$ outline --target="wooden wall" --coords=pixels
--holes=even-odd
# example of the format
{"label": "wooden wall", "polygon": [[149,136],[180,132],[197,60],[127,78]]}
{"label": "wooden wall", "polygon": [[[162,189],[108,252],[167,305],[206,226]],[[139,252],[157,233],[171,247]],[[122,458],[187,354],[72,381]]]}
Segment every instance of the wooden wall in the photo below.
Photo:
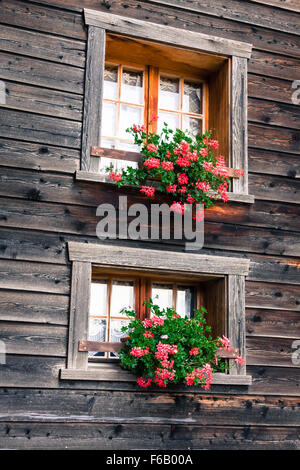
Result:
{"label": "wooden wall", "polygon": [[[11,448],[178,449],[197,448],[251,449],[256,448],[291,449],[300,448],[299,433],[300,367],[291,363],[292,341],[300,337],[300,282],[298,258],[300,254],[299,177],[299,106],[291,104],[292,81],[299,79],[299,17],[296,0],[243,1],[239,0],[209,1],[66,0],[37,1],[1,0],[0,5],[0,79],[6,83],[6,103],[0,110],[0,289],[0,337],[7,345],[7,364],[0,367],[0,447]],[[237,387],[214,387],[210,393],[144,392],[129,384],[61,382],[58,378],[59,369],[65,366],[69,315],[70,267],[66,252],[66,243],[70,240],[95,242],[96,206],[102,202],[118,202],[118,191],[100,185],[74,183],[73,173],[79,168],[86,41],[86,33],[81,10],[83,6],[177,27],[253,43],[254,49],[249,65],[249,173],[250,191],[257,198],[254,205],[231,203],[219,205],[208,213],[206,221],[205,252],[229,256],[250,257],[251,269],[246,284],[247,344],[247,372],[253,375],[253,385],[247,390]],[[156,244],[152,246],[161,249],[182,250],[182,246],[172,243]],[[140,196],[130,193],[130,201],[144,200]]]}

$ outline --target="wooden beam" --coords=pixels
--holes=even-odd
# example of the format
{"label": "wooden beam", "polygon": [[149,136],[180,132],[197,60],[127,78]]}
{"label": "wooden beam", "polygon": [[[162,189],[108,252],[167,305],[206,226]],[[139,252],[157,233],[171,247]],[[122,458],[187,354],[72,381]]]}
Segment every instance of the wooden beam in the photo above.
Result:
{"label": "wooden beam", "polygon": [[165,251],[163,256],[161,250],[144,249],[111,245],[104,243],[104,244],[72,242],[68,242],[69,260],[76,261],[88,262],[100,265],[117,267],[121,268],[130,267],[147,271],[164,272],[185,273],[189,275],[192,273],[196,276],[200,274],[233,274],[246,276],[248,274],[250,261],[248,259],[229,257],[203,255],[196,253],[184,253]]}
{"label": "wooden beam", "polygon": [[185,48],[219,54],[249,58],[251,55],[252,45],[247,43],[227,39],[195,32],[189,31],[136,19],[88,9],[84,9],[85,20],[86,24],[102,28],[110,32],[117,33],[125,35],[172,45],[174,47]]}

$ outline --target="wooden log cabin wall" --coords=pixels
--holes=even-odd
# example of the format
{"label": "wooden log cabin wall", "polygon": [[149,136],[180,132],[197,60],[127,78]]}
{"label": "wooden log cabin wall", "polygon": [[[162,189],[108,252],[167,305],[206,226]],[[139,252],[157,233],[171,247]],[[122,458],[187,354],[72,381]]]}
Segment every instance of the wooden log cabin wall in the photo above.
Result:
{"label": "wooden log cabin wall", "polygon": [[[36,1],[2,0],[0,4],[0,79],[5,87],[5,103],[1,103],[0,118],[1,211],[0,276],[0,338],[6,347],[6,364],[0,364],[0,447],[10,449],[46,449],[69,448],[92,449],[202,449],[300,449],[300,363],[292,360],[293,342],[300,338],[299,213],[299,105],[292,102],[293,81],[299,80],[299,2],[295,0],[242,1],[238,0],[215,1],[61,0]],[[119,192],[110,185],[74,181],[74,172],[80,168],[87,33],[83,12],[84,7],[158,24],[250,43],[254,47],[248,65],[248,123],[249,193],[255,196],[255,204],[231,202],[216,205],[206,216],[204,254],[250,259],[250,269],[245,285],[247,374],[252,375],[252,386],[214,385],[209,392],[179,389],[142,391],[131,382],[62,381],[58,372],[66,367],[70,302],[71,268],[66,245],[71,241],[96,243],[96,207],[103,202],[117,204]],[[183,252],[181,242],[134,242],[117,240],[109,243]],[[144,198],[135,191],[127,191],[130,203],[144,202]]]}

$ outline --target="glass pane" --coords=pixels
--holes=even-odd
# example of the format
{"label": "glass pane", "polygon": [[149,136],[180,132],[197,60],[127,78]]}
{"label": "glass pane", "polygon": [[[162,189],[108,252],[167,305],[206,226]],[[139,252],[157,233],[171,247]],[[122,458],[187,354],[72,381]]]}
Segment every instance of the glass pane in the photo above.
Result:
{"label": "glass pane", "polygon": [[202,88],[200,84],[184,81],[184,85],[183,88],[184,92],[183,97],[183,111],[192,113],[197,114],[201,114],[202,109],[201,102],[201,94]]}
{"label": "glass pane", "polygon": [[[126,150],[132,152],[139,152],[139,146],[132,143],[126,142],[124,142],[120,141],[118,147],[118,148],[122,150]],[[130,162],[130,166],[135,167],[137,168],[138,166],[136,162]]]}
{"label": "glass pane", "polygon": [[[89,329],[88,340],[91,341],[105,341],[106,339],[106,319],[90,318],[89,321]],[[99,352],[89,351],[88,356],[104,356],[104,353]]]}
{"label": "glass pane", "polygon": [[202,121],[203,120],[188,116],[183,116],[183,122],[182,129],[183,131],[187,130],[194,136],[198,136],[196,135],[202,134]]}
{"label": "glass pane", "polygon": [[126,129],[130,127],[134,124],[140,125],[143,124],[143,113],[144,109],[142,108],[131,106],[125,105],[121,105],[120,116],[119,131],[119,135],[120,137],[129,138],[130,134],[126,133]]}
{"label": "glass pane", "polygon": [[117,105],[114,103],[103,101],[103,115],[102,124],[101,135],[106,136],[115,136],[116,134],[116,123],[117,109]]}
{"label": "glass pane", "polygon": [[[121,328],[128,325],[129,321],[125,320],[122,320],[112,319],[110,325],[110,337],[109,341],[112,342],[120,342],[121,337],[127,336],[126,334],[121,331]],[[120,356],[116,353],[110,353],[110,357],[118,357]]]}
{"label": "glass pane", "polygon": [[131,71],[123,69],[122,76],[121,96],[121,100],[126,102],[139,104],[143,104],[144,100],[143,77],[143,72]]}
{"label": "glass pane", "polygon": [[170,110],[179,110],[179,105],[180,101],[179,96],[179,78],[171,78],[160,76],[159,97],[159,108]]}
{"label": "glass pane", "polygon": [[152,287],[152,299],[154,304],[159,306],[161,309],[165,309],[168,307],[172,307],[174,302],[173,301],[173,289],[171,285],[157,284],[153,284]]}
{"label": "glass pane", "polygon": [[119,342],[121,337],[127,336],[128,335],[124,333],[120,330],[123,326],[127,326],[129,323],[130,322],[126,320],[112,319],[110,323],[110,337],[109,341],[112,342]]}
{"label": "glass pane", "polygon": [[134,287],[132,281],[113,281],[112,285],[111,304],[111,316],[126,316],[125,314],[121,314],[120,311],[122,308],[133,309],[134,307]]}
{"label": "glass pane", "polygon": [[107,65],[105,66],[104,75],[104,84],[103,93],[104,93],[103,97],[107,99],[118,99],[118,67],[116,66],[111,66]]}
{"label": "glass pane", "polygon": [[107,282],[105,281],[102,281],[98,282],[92,282],[91,285],[90,309],[90,315],[95,315],[102,316],[107,315]]}
{"label": "glass pane", "polygon": [[179,122],[179,115],[175,113],[170,113],[159,111],[158,130],[159,134],[164,126],[164,122],[168,123],[168,128],[174,130],[174,131],[178,128],[180,127]]}
{"label": "glass pane", "polygon": [[[115,148],[115,140],[101,139],[101,147],[113,149]],[[101,165],[101,161],[103,157],[101,157],[100,162],[100,167]],[[111,158],[110,160],[112,160]]]}
{"label": "glass pane", "polygon": [[176,310],[178,314],[182,317],[187,316],[189,319],[192,316],[194,307],[194,288],[192,287],[184,287],[186,286],[179,287],[178,285],[177,293],[176,306]]}

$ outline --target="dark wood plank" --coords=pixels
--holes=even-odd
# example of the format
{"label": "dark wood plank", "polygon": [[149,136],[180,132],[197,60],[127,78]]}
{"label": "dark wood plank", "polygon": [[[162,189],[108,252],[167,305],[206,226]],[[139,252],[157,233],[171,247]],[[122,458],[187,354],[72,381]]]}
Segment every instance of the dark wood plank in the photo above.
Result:
{"label": "dark wood plank", "polygon": [[17,261],[0,260],[0,288],[5,289],[53,293],[62,294],[69,294],[70,284],[70,275],[69,268],[58,265],[43,264]]}
{"label": "dark wood plank", "polygon": [[16,139],[21,139],[28,141],[38,142],[40,144],[51,144],[78,149],[80,148],[81,130],[81,123],[79,122],[61,119],[52,117],[35,115],[30,113],[15,111],[3,108],[0,115],[0,136],[2,137]]}
{"label": "dark wood plank", "polygon": [[226,18],[244,23],[248,23],[273,29],[286,32],[292,34],[300,34],[296,13],[288,11],[279,11],[263,5],[254,5],[250,2],[245,2],[241,5],[239,1],[234,0],[230,0],[225,3],[220,0],[217,0],[212,3],[207,0],[199,2],[195,0],[190,1],[182,0],[151,0],[152,3],[167,5],[177,8],[219,17]]}
{"label": "dark wood plank", "polygon": [[261,173],[282,176],[287,176],[290,178],[300,177],[300,166],[299,157],[295,155],[278,152],[252,148],[250,147],[248,150],[248,157],[249,171],[252,173]]}
{"label": "dark wood plank", "polygon": [[252,55],[249,61],[248,68],[249,72],[256,74],[265,75],[271,77],[293,80],[297,80],[299,76],[299,69],[300,67],[298,59],[286,56],[287,55],[277,55],[261,51],[253,50]]}
{"label": "dark wood plank", "polygon": [[283,337],[291,338],[300,337],[300,316],[299,312],[295,312],[269,309],[255,308],[246,308],[246,333],[248,336]]}
{"label": "dark wood plank", "polygon": [[30,4],[29,7],[27,2],[15,0],[2,0],[0,7],[1,22],[9,25],[18,26],[30,29],[78,39],[85,40],[86,36],[84,25],[80,14],[76,14],[62,10],[57,11],[57,9],[49,8],[39,4],[39,5]]}
{"label": "dark wood plank", "polygon": [[[265,124],[269,124],[275,126],[279,126],[286,127],[292,129],[298,129],[299,117],[299,112],[298,107],[292,104],[288,104],[251,98],[248,104],[248,119],[253,122]],[[292,87],[290,91],[294,91]]]}
{"label": "dark wood plank", "polygon": [[111,424],[105,423],[98,424],[82,423],[58,423],[48,422],[36,423],[32,422],[1,424],[0,429],[1,440],[5,449],[49,449],[104,450],[108,451],[141,449],[141,435],[143,440],[142,449],[170,450],[186,450],[187,446],[191,450],[199,449],[248,450],[297,450],[299,446],[299,427],[293,427],[289,428],[281,427],[272,428],[255,426],[251,427],[242,425],[229,428],[225,426],[197,426],[193,424],[186,424],[178,419],[175,423],[156,422]]}
{"label": "dark wood plank", "polygon": [[2,321],[19,322],[21,323],[28,322],[53,325],[68,325],[69,307],[69,298],[68,296],[45,293],[40,293],[11,290],[2,290],[0,293],[0,320]]}
{"label": "dark wood plank", "polygon": [[246,281],[246,307],[257,308],[269,308],[277,310],[285,310],[300,311],[300,286],[295,286],[280,284],[254,282],[252,281]]}
{"label": "dark wood plank", "polygon": [[8,322],[0,321],[0,340],[4,341],[6,348],[6,354],[25,354],[43,356],[47,356],[66,357],[66,349],[68,328],[61,326],[38,325]]}
{"label": "dark wood plank", "polygon": [[2,52],[0,52],[0,59],[1,63],[0,74],[0,78],[4,80],[8,80],[51,88],[57,90],[61,90],[79,94],[83,94],[83,88],[84,70],[73,66],[63,64],[51,63],[48,67],[47,62],[41,60],[19,55]]}
{"label": "dark wood plank", "polygon": [[[14,259],[18,260],[43,262],[55,264],[62,264],[69,263],[67,251],[67,241],[77,241],[93,243],[97,243],[96,238],[81,236],[65,236],[54,233],[50,233],[44,232],[42,236],[34,231],[10,229],[2,228],[0,235],[0,257],[4,259]],[[249,274],[247,278],[250,280],[300,285],[300,262],[292,258],[289,258],[242,253],[234,251],[223,251],[203,249],[203,254],[220,256],[239,257],[249,257],[251,262]],[[112,244],[145,248],[144,244],[130,240],[126,241],[110,240],[109,243]],[[163,251],[165,249],[163,245],[156,245],[155,248]],[[179,249],[173,245],[172,249]]]}
{"label": "dark wood plank", "polygon": [[[2,25],[0,35],[0,50],[4,51],[28,56],[47,60],[53,62],[57,62],[84,68],[85,64],[85,42],[81,41],[63,38],[38,32],[25,30],[9,26]],[[58,18],[60,15],[57,11]]]}
{"label": "dark wood plank", "polygon": [[[0,168],[0,176],[1,180],[0,195],[5,196],[40,201],[96,207],[101,203],[110,203],[117,207],[119,203],[119,196],[126,193],[128,207],[137,202],[145,203],[150,212],[150,203],[141,196],[139,191],[134,189],[129,192],[125,189],[118,191],[115,185],[75,183],[73,177],[64,175],[53,174],[45,172],[42,178],[39,172],[7,168]],[[272,201],[278,201],[277,203],[257,200],[255,205],[236,203],[218,204],[213,208],[206,211],[206,221],[215,222],[223,222],[226,211],[226,223],[233,223],[241,225],[274,228],[285,230],[300,231],[300,221],[298,221],[299,210],[296,206],[284,203],[280,204],[281,199],[287,202],[296,202],[297,198],[294,193],[299,186],[299,182],[290,182],[282,178],[266,177],[252,175],[251,182],[253,181],[253,192],[255,189],[258,197]],[[158,199],[158,203],[169,202],[163,196]]]}
{"label": "dark wood plank", "polygon": [[293,364],[292,359],[292,355],[295,350],[292,349],[293,339],[289,338],[279,338],[259,337],[251,336],[246,338],[247,356],[247,364],[252,365],[256,365],[275,366],[291,368],[292,367],[299,368],[300,364]]}
{"label": "dark wood plank", "polygon": [[246,371],[251,374],[253,379],[253,383],[250,389],[250,393],[267,394],[272,390],[274,395],[285,396],[300,396],[300,372],[299,368],[294,368],[258,366],[249,366]]}
{"label": "dark wood plank", "polygon": [[292,87],[292,82],[288,80],[280,79],[261,75],[257,75],[250,73],[248,75],[248,92],[250,97],[263,99],[264,100],[270,100],[278,102],[285,103],[291,105],[292,101],[292,95],[295,90]]}
{"label": "dark wood plank", "polygon": [[249,189],[250,193],[254,195],[258,199],[277,201],[284,202],[288,202],[296,204],[300,203],[300,180],[291,180],[280,176],[249,174]]}
{"label": "dark wood plank", "polygon": [[254,124],[250,123],[248,129],[249,145],[256,148],[261,148],[266,150],[283,151],[290,153],[296,154],[300,154],[300,148],[299,144],[300,136],[300,132],[296,130],[291,130],[283,128],[279,128]]}
{"label": "dark wood plank", "polygon": [[72,173],[79,169],[80,152],[77,150],[36,143],[15,140],[11,140],[0,138],[0,165],[9,167],[24,168],[42,171],[54,171],[66,173]]}
{"label": "dark wood plank", "polygon": [[[202,393],[192,394],[175,392],[162,394],[153,392],[145,394],[138,391],[125,392],[117,391],[56,390],[7,388],[0,390],[0,394],[2,406],[5,411],[0,419],[4,421],[16,422],[28,419],[34,421],[34,416],[49,422],[51,418],[57,422],[79,422],[83,421],[91,423],[112,422],[119,419],[125,422],[143,417],[147,421],[165,420],[180,419],[192,416],[194,424],[205,425],[221,425],[225,423],[229,426],[242,424],[246,425],[275,426],[288,426],[299,425],[299,414],[298,399],[294,397],[261,397],[257,395],[243,395],[231,396],[226,394],[210,396]],[[30,404],[31,419],[28,414],[28,403]]]}
{"label": "dark wood plank", "polygon": [[5,91],[6,93],[5,102],[1,105],[7,108],[35,113],[69,119],[77,121],[81,121],[82,117],[82,109],[83,103],[81,95],[71,93],[52,90],[46,88],[24,85],[7,81],[5,81]]}
{"label": "dark wood plank", "polygon": [[[0,215],[2,226],[59,233],[78,234],[95,237],[96,225],[99,220],[95,218],[95,209],[87,207],[31,201],[24,206],[24,201],[10,198],[8,199],[0,198]],[[243,252],[250,252],[291,256],[300,255],[299,238],[298,233],[268,229],[252,228],[250,233],[248,227],[238,226],[229,224],[206,222],[205,227],[205,247],[223,250],[231,250]],[[164,242],[165,249],[169,244],[170,250],[174,245],[183,248],[183,241],[172,240]],[[151,241],[153,247],[162,242]]]}

